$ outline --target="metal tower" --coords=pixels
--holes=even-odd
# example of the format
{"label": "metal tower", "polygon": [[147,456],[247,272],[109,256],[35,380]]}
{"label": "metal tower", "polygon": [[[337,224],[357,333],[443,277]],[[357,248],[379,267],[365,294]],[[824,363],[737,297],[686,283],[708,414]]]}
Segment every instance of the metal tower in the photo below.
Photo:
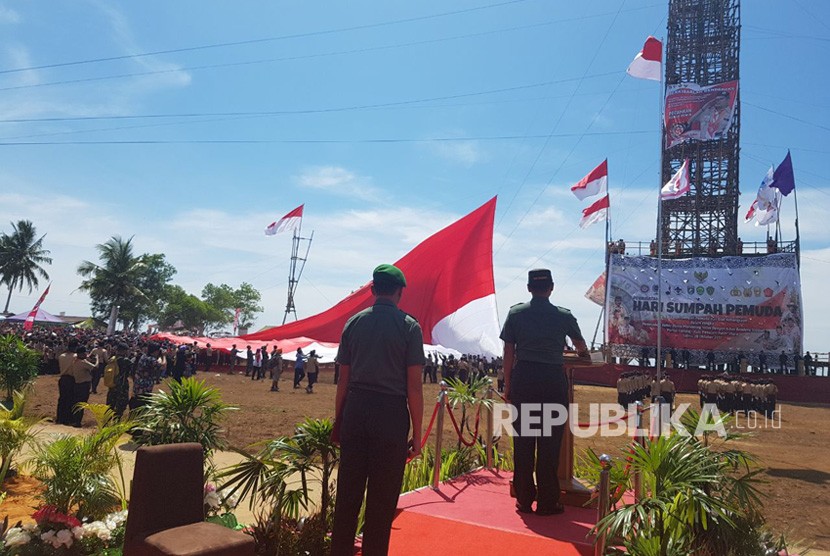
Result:
{"label": "metal tower", "polygon": [[[681,198],[664,202],[661,219],[663,256],[672,257],[739,255],[738,230],[740,104],[738,95],[734,117],[727,133],[721,139],[706,141],[691,141],[666,149],[664,144],[662,155],[662,183],[666,183],[687,157],[690,161],[691,193]],[[670,0],[665,61],[665,86],[683,83],[692,83],[705,86],[739,79],[740,21],[740,0]]]}
{"label": "metal tower", "polygon": [[[294,229],[292,241],[292,252],[289,273],[289,278],[286,308],[282,324],[285,324],[290,314],[293,314],[294,320],[298,320],[294,300],[294,296],[307,259],[313,237],[313,230],[308,238],[301,237],[301,227]],[[301,242],[307,242],[306,250],[303,257],[299,256],[301,246]]]}

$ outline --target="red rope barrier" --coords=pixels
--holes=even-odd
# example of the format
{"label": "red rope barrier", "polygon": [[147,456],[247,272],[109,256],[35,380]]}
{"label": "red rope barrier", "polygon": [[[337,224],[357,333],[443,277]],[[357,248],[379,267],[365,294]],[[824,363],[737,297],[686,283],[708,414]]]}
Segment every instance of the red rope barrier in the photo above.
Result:
{"label": "red rope barrier", "polygon": [[[422,437],[421,448],[422,452],[425,447],[432,430],[434,424],[441,404],[440,402],[436,402],[433,413],[430,420],[425,432]],[[408,457],[406,461],[408,463],[414,459],[413,457]]]}
{"label": "red rope barrier", "polygon": [[465,446],[470,447],[474,446],[477,440],[479,428],[481,408],[481,405],[478,406],[475,421],[475,429],[472,441],[468,442],[463,438],[463,433],[460,429],[450,406],[448,405],[447,407],[450,418],[454,428],[460,440]]}

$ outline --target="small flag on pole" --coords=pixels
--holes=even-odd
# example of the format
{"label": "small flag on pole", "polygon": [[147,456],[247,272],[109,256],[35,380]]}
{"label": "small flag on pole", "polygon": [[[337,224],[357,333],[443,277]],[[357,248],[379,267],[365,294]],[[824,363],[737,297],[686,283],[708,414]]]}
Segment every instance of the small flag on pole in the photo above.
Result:
{"label": "small flag on pole", "polygon": [[662,44],[659,40],[649,35],[642,50],[636,56],[627,69],[627,73],[633,77],[643,79],[661,81]]}
{"label": "small flag on pole", "polygon": [[758,190],[756,199],[750,207],[745,217],[745,222],[756,219],[756,226],[760,226],[775,223],[778,219],[778,209],[781,193],[775,188],[771,186],[774,180],[774,168],[770,167]]}
{"label": "small flag on pole", "polygon": [[608,168],[606,159],[586,176],[579,181],[578,183],[571,187],[571,190],[578,199],[583,200],[586,198],[607,193]]}
{"label": "small flag on pole", "polygon": [[795,189],[794,174],[790,152],[788,151],[787,155],[780,165],[775,169],[772,182],[769,187],[778,189],[784,197],[786,196]]}
{"label": "small flag on pole", "polygon": [[580,222],[580,227],[584,229],[597,222],[603,221],[607,219],[610,203],[608,194],[607,194],[583,210],[583,216]]}
{"label": "small flag on pole", "polygon": [[685,159],[683,163],[678,170],[672,177],[663,187],[660,194],[662,200],[678,199],[690,191],[690,182],[689,159]]}
{"label": "small flag on pole", "polygon": [[271,223],[265,230],[265,235],[275,235],[278,233],[297,229],[300,225],[302,218],[304,205],[300,205],[300,206],[289,212],[279,220]]}
{"label": "small flag on pole", "polygon": [[24,331],[31,331],[33,328],[35,319],[41,305],[48,294],[51,286],[50,284],[43,293],[25,320],[23,327]]}

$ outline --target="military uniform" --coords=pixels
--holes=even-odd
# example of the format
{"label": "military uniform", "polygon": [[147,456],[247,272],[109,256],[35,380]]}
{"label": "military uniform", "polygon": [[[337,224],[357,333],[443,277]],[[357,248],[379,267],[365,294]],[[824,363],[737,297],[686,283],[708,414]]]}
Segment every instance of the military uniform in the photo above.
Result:
{"label": "military uniform", "polygon": [[[515,364],[510,373],[509,401],[517,407],[519,416],[514,424],[518,435],[514,439],[514,485],[519,511],[529,511],[533,500],[537,501],[537,514],[561,512],[559,501],[560,488],[557,471],[564,424],[542,432],[542,436],[521,436],[523,404],[560,404],[567,407],[569,400],[569,385],[563,369],[563,354],[566,336],[577,342],[584,342],[576,319],[569,310],[552,305],[547,297],[535,296],[530,301],[511,307],[500,336],[504,343],[515,345]],[[553,284],[549,270],[535,270],[529,272],[529,286],[536,281]],[[532,411],[538,418],[542,411]]]}
{"label": "military uniform", "polygon": [[[348,389],[344,405],[338,418],[341,456],[338,474],[336,503],[331,552],[332,556],[352,555],[358,515],[366,492],[366,503],[362,553],[367,556],[387,554],[389,536],[401,486],[408,450],[410,419],[408,400],[407,367],[425,364],[422,331],[416,319],[401,311],[390,298],[377,297],[374,305],[350,317],[343,331],[336,360],[343,366],[348,366],[348,385],[337,385]],[[373,274],[374,285],[379,283],[379,269],[392,265],[380,265]],[[398,273],[405,287],[403,273],[392,267]]]}

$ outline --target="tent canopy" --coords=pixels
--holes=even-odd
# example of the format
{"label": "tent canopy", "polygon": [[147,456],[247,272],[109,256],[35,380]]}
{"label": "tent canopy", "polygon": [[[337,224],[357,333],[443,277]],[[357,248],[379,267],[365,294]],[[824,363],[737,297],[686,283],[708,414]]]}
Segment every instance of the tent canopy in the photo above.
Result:
{"label": "tent canopy", "polygon": [[[58,324],[66,324],[61,318],[53,315],[40,308],[39,308],[35,317],[34,322]],[[28,317],[31,311],[26,311],[26,312],[11,316],[6,319],[7,321],[24,322]]]}

